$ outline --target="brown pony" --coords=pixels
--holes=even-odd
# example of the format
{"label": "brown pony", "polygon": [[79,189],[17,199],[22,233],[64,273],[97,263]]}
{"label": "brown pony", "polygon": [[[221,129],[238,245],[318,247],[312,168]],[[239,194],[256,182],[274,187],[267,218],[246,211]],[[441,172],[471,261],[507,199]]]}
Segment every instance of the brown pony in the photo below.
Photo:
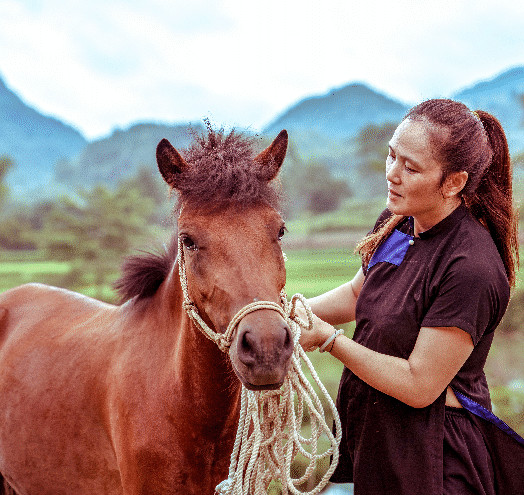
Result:
{"label": "brown pony", "polygon": [[[238,420],[240,382],[250,389],[280,388],[288,369],[293,345],[288,325],[277,311],[263,309],[250,313],[240,321],[227,355],[198,330],[184,311],[175,248],[160,255],[146,255],[129,259],[117,285],[123,300],[117,307],[62,289],[31,283],[0,294],[0,473],[0,494],[13,490],[20,495],[212,494],[216,485],[226,478]],[[204,321],[217,332],[223,332],[234,315],[245,305],[257,300],[280,302],[280,292],[285,283],[285,270],[280,241],[285,228],[277,207],[278,194],[272,184],[286,155],[287,133],[283,130],[267,149],[255,157],[252,139],[234,133],[208,131],[182,156],[164,139],[157,146],[157,162],[164,180],[178,192],[178,236],[183,246],[189,294]]]}

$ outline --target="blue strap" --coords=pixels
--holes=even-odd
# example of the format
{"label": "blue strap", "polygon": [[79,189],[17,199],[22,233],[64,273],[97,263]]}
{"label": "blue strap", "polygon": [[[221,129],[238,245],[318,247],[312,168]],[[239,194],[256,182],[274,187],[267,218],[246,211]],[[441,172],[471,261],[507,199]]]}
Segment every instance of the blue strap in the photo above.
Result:
{"label": "blue strap", "polygon": [[407,252],[413,237],[397,230],[394,230],[388,238],[377,248],[370,261],[367,268],[369,270],[374,265],[380,262],[387,262],[399,266],[402,262]]}
{"label": "blue strap", "polygon": [[466,409],[477,416],[493,424],[520,443],[524,445],[524,439],[503,421],[490,411],[468,397],[460,393],[453,389],[454,392],[461,405]]}

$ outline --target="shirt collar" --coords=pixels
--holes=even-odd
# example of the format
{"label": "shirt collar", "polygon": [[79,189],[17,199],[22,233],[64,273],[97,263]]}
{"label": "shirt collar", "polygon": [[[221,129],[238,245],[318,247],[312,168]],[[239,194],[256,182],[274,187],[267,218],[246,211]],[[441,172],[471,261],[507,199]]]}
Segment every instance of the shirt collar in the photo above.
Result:
{"label": "shirt collar", "polygon": [[426,231],[418,233],[421,239],[428,239],[437,236],[438,234],[445,233],[449,231],[458,223],[463,219],[466,214],[467,214],[468,210],[463,201],[452,213],[435,225]]}

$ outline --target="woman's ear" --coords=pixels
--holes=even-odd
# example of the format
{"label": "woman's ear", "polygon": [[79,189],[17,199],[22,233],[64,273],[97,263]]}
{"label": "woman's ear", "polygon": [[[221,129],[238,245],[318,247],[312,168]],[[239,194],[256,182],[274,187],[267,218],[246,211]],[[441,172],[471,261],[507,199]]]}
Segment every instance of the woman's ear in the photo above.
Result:
{"label": "woman's ear", "polygon": [[461,192],[464,188],[467,182],[468,178],[468,173],[465,171],[458,172],[453,172],[449,174],[446,178],[442,187],[442,193],[445,198],[450,198],[454,196],[459,196]]}

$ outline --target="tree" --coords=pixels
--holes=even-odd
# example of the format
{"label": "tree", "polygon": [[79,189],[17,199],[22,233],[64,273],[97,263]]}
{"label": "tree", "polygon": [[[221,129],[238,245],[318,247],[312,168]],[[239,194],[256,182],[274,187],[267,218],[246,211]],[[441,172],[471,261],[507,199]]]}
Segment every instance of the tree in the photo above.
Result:
{"label": "tree", "polygon": [[9,188],[5,183],[5,179],[10,169],[14,167],[14,161],[7,154],[0,156],[0,217],[0,248],[5,249],[34,249],[35,245],[31,240],[29,232],[30,221],[25,211],[19,211],[13,214],[5,215],[1,215],[4,211],[3,208],[6,204],[9,198]]}
{"label": "tree", "polygon": [[134,189],[139,191],[141,197],[151,199],[155,207],[150,220],[158,224],[162,224],[171,213],[171,206],[169,201],[167,201],[168,197],[167,188],[165,183],[157,172],[156,166],[153,170],[151,167],[143,166],[138,171],[136,175],[130,178],[125,180],[120,184],[120,188]]}
{"label": "tree", "polygon": [[377,174],[384,174],[386,157],[388,148],[388,143],[392,136],[397,126],[395,123],[386,123],[381,125],[371,124],[361,129],[354,139],[356,146],[356,155],[363,162],[366,172],[371,172]]}
{"label": "tree", "polygon": [[18,211],[8,215],[0,220],[0,248],[7,250],[35,250],[37,247],[37,243],[34,237],[30,215],[25,211]]}
{"label": "tree", "polygon": [[14,161],[8,155],[0,156],[0,206],[3,206],[7,199],[9,195],[9,191],[8,186],[4,183],[6,175],[9,171],[14,165]]}
{"label": "tree", "polygon": [[[115,192],[103,186],[98,186],[91,190],[82,192],[78,201],[65,197],[48,210],[44,219],[41,235],[41,241],[51,259],[73,260],[75,267],[70,283],[75,284],[87,283],[96,285],[98,292],[97,296],[101,297],[102,288],[119,265],[121,260],[137,243],[142,241],[150,231],[150,221],[154,208],[154,202],[151,198],[145,197],[139,189],[122,184]],[[85,279],[90,273],[92,280]]]}
{"label": "tree", "polygon": [[347,183],[345,180],[335,178],[328,167],[324,163],[313,160],[306,162],[295,162],[293,166],[286,172],[284,179],[284,187],[286,195],[293,204],[292,210],[294,214],[305,210],[315,214],[337,210],[343,199],[351,196],[351,192]]}

